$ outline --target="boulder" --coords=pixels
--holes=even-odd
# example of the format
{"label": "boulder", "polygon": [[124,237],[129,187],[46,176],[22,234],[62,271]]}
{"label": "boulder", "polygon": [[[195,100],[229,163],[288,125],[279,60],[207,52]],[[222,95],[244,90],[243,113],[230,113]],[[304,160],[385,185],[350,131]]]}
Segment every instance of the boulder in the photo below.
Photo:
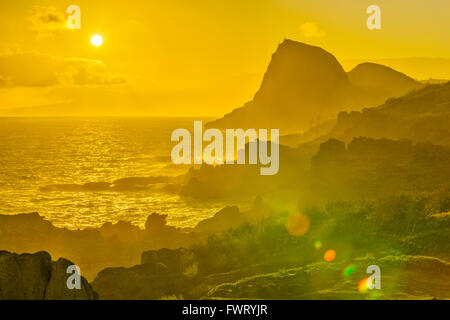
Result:
{"label": "boulder", "polygon": [[100,272],[92,284],[95,290],[100,295],[101,299],[116,300],[128,299],[135,300],[154,300],[169,296],[177,296],[182,295],[188,288],[192,287],[191,279],[181,274],[172,274],[162,263],[146,263],[148,264],[139,265],[129,268],[107,268]]}
{"label": "boulder", "polygon": [[141,264],[156,264],[160,263],[167,267],[168,271],[175,273],[183,273],[185,269],[189,264],[192,259],[192,256],[187,249],[181,248],[173,250],[164,248],[157,250],[151,250],[143,252],[141,258]]}
{"label": "boulder", "polygon": [[41,300],[46,299],[57,300],[61,299],[74,300],[89,300],[96,299],[97,295],[92,289],[88,282],[82,276],[81,281],[81,289],[68,290],[67,285],[67,280],[70,275],[66,273],[67,267],[74,264],[66,259],[60,259],[56,262],[52,262],[51,257],[47,252],[40,252],[33,254],[23,254],[19,255],[5,251],[0,251],[0,300]]}
{"label": "boulder", "polygon": [[93,291],[91,287],[85,278],[81,277],[81,289],[77,290],[78,289],[70,290],[66,284],[69,274],[67,274],[67,268],[75,264],[65,259],[61,258],[52,264],[51,275],[50,281],[48,282],[45,294],[45,300],[94,300],[98,299],[97,294]]}

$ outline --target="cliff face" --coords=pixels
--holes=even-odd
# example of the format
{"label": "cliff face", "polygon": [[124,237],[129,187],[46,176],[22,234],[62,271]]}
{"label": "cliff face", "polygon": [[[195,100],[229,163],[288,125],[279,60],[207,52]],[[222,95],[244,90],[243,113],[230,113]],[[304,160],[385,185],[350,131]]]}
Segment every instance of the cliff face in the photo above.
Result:
{"label": "cliff face", "polygon": [[42,300],[46,299],[53,300],[93,300],[97,298],[97,294],[93,290],[87,281],[82,276],[81,281],[81,289],[68,290],[66,282],[69,276],[66,272],[68,266],[73,265],[69,260],[61,259],[52,263],[51,256],[46,252],[40,252],[33,254],[23,254],[19,255],[1,250],[0,255],[0,300]]}
{"label": "cliff face", "polygon": [[273,55],[260,87],[253,100],[220,119],[208,124],[207,127],[228,128],[244,127],[267,128],[277,128],[300,131],[310,127],[312,123],[316,123],[334,117],[339,111],[367,106],[373,106],[383,103],[389,97],[401,95],[419,86],[418,82],[389,68],[374,64],[362,64],[347,74],[333,55],[320,48],[289,40],[284,40]]}
{"label": "cliff face", "polygon": [[284,41],[273,56],[259,90],[256,94],[253,101],[253,113],[262,113],[262,119],[267,119],[268,126],[273,120],[281,125],[288,124],[291,118],[297,120],[298,125],[307,125],[312,118],[328,115],[333,109],[335,105],[343,105],[345,98],[345,93],[350,85],[346,73],[333,55],[320,48],[292,41]]}

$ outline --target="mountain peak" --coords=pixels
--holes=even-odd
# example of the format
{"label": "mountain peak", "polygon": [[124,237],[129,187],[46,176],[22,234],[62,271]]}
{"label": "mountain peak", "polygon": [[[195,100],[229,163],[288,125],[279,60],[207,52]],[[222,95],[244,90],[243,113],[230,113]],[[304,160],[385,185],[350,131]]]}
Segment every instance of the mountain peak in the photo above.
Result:
{"label": "mountain peak", "polygon": [[384,103],[387,98],[405,93],[415,88],[419,83],[403,74],[387,67],[375,64],[362,64],[358,66],[348,74],[334,56],[322,48],[291,40],[285,39],[273,54],[259,89],[254,96],[253,100],[220,119],[208,124],[207,127],[230,128],[276,128],[301,131],[310,127],[312,123],[317,123],[335,116],[346,107],[362,107],[378,105]]}
{"label": "mountain peak", "polygon": [[371,101],[371,105],[376,105],[383,104],[387,98],[401,96],[415,89],[422,87],[422,84],[406,75],[391,68],[380,64],[366,62],[358,65],[348,73],[349,80],[364,96],[364,101]]}
{"label": "mountain peak", "polygon": [[405,84],[407,83],[413,85],[419,85],[420,83],[404,74],[393,69],[389,67],[380,64],[374,63],[366,62],[358,65],[354,68],[348,73],[350,80],[357,82],[364,82],[363,85],[374,86],[385,86],[387,81],[396,83],[401,82]]}
{"label": "mountain peak", "polygon": [[321,117],[325,118],[330,115],[330,108],[334,114],[334,105],[341,105],[344,98],[343,92],[349,85],[347,74],[334,56],[322,48],[286,39],[279,46],[273,55],[258,91],[250,103],[221,119],[209,125],[220,127],[253,127],[300,128],[308,125],[313,118]]}
{"label": "mountain peak", "polygon": [[311,45],[301,42],[289,39],[284,39],[283,42],[280,43],[278,47],[278,49],[283,48],[316,48],[324,51],[326,51],[321,48],[316,46]]}

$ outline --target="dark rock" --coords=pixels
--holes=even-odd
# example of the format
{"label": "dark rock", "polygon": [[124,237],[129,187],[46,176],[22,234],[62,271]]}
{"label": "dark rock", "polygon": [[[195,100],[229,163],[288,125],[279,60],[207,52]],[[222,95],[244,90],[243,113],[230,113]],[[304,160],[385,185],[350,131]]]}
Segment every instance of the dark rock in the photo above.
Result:
{"label": "dark rock", "polygon": [[51,258],[49,254],[45,252],[40,252],[32,255],[28,254],[18,255],[3,251],[0,255],[0,298],[4,300],[12,299],[29,300],[35,300],[44,298],[46,286],[50,278],[51,272]]}
{"label": "dark rock", "polygon": [[137,300],[146,299],[159,299],[168,296],[179,295],[192,285],[189,284],[190,279],[183,275],[179,275],[171,273],[166,266],[160,263],[149,263],[147,264],[139,265],[129,268],[108,268],[100,272],[92,284],[93,288],[98,292],[101,299],[110,299],[114,300],[127,299]]}
{"label": "dark rock", "polygon": [[163,248],[164,249],[146,251],[142,253],[141,264],[156,264],[160,263],[167,267],[170,272],[177,273],[183,273],[185,269],[189,266],[192,259],[192,256],[187,249],[181,248],[174,250]]}
{"label": "dark rock", "polygon": [[303,130],[309,128],[312,122],[319,122],[324,119],[331,118],[344,109],[359,109],[363,107],[372,107],[384,103],[388,98],[397,97],[422,86],[419,82],[390,68],[376,64],[361,64],[347,74],[335,57],[330,53],[321,48],[290,40],[284,40],[273,55],[258,91],[250,102],[219,119],[207,124],[207,127],[220,128],[261,128],[265,127],[292,130]]}
{"label": "dark rock", "polygon": [[81,279],[82,287],[80,290],[69,290],[66,283],[69,276],[66,272],[68,266],[73,265],[70,261],[61,259],[56,262],[52,262],[51,257],[47,252],[40,252],[33,254],[17,254],[1,251],[0,254],[0,300],[37,300],[48,299],[91,300],[98,297],[84,278]]}
{"label": "dark rock", "polygon": [[45,294],[45,300],[93,300],[98,299],[97,294],[93,291],[91,287],[85,278],[81,277],[81,289],[77,290],[77,289],[72,290],[68,289],[66,284],[69,274],[67,274],[67,268],[75,264],[65,259],[61,258],[52,264],[51,275],[50,281],[48,282]]}

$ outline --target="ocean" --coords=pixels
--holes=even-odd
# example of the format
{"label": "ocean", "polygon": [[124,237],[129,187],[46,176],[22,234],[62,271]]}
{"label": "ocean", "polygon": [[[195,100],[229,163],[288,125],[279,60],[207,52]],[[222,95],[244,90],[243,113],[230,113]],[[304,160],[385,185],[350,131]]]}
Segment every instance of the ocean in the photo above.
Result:
{"label": "ocean", "polygon": [[[119,191],[115,190],[95,190],[91,191],[64,189],[48,190],[48,186],[58,184],[71,186],[95,182],[111,182],[117,179],[132,177],[153,177],[166,176],[171,177],[183,174],[189,169],[185,166],[176,166],[171,163],[170,154],[172,148],[175,144],[170,139],[172,131],[177,128],[186,128],[192,130],[194,118],[130,118],[126,117],[96,118],[0,118],[0,214],[13,214],[37,212],[58,227],[66,227],[70,229],[83,229],[89,227],[98,227],[107,222],[129,221],[135,225],[143,227],[148,215],[154,212],[167,215],[168,224],[180,227],[193,227],[200,221],[211,216],[227,204],[239,204],[239,200],[235,203],[216,201],[199,201],[182,197],[167,191],[160,184],[148,189]],[[209,119],[194,119],[205,121]]]}

